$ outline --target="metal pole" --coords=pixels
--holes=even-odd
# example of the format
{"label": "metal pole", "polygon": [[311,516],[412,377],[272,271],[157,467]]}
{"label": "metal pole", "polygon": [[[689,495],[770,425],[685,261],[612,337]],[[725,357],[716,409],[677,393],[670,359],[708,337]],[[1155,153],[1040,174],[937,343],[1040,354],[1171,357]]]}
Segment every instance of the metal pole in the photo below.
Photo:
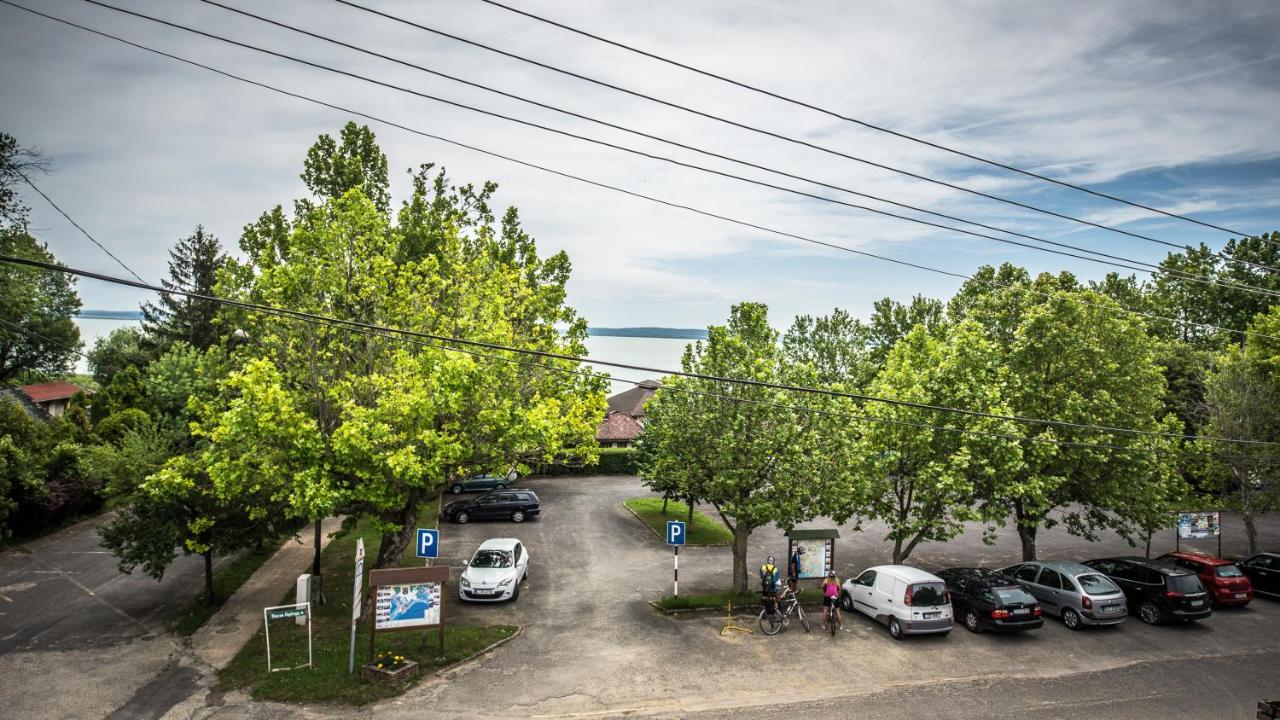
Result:
{"label": "metal pole", "polygon": [[674,546],[673,567],[673,596],[678,597],[678,565],[679,545]]}
{"label": "metal pole", "polygon": [[356,620],[352,620],[351,623],[350,642],[349,655],[349,675],[354,672],[355,649],[356,635]]}

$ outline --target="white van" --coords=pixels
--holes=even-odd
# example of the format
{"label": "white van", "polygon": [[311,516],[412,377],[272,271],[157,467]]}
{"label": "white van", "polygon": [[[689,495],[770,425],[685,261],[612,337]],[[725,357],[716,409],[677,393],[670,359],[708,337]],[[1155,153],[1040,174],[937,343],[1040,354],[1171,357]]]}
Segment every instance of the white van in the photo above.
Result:
{"label": "white van", "polygon": [[844,611],[857,610],[888,626],[890,634],[896,639],[913,634],[948,634],[953,627],[953,614],[949,596],[943,580],[921,569],[903,565],[886,565],[869,568],[856,577],[845,582],[842,588],[841,600]]}

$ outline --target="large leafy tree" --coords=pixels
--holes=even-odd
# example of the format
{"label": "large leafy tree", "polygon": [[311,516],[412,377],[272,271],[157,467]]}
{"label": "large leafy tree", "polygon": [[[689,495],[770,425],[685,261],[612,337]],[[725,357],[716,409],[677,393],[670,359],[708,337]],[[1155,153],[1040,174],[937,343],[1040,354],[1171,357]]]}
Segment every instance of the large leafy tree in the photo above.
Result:
{"label": "large leafy tree", "polygon": [[[1164,413],[1165,381],[1155,360],[1156,340],[1148,335],[1140,318],[1123,312],[1106,296],[1082,288],[1070,274],[1032,278],[1023,270],[1007,264],[998,269],[982,268],[977,277],[1001,279],[995,284],[966,283],[949,305],[953,320],[968,319],[982,326],[995,358],[1004,367],[1004,401],[1016,416],[1057,420],[1082,426],[1106,426],[1176,434],[1182,429],[1176,418]],[[1152,507],[1162,507],[1184,492],[1183,480],[1177,472],[1178,441],[1174,438],[1048,424],[1020,423],[1023,462],[1017,473],[1002,474],[979,487],[979,498],[991,516],[1010,518],[1016,525],[1025,559],[1035,558],[1037,530],[1063,521],[1070,532],[1092,539],[1101,528],[1110,528],[1131,537],[1143,534]],[[1089,444],[1096,447],[1055,444],[1046,441]]]}
{"label": "large leafy tree", "polygon": [[[565,361],[537,360],[496,350],[481,358],[443,346],[330,325],[241,312],[232,319],[248,338],[237,353],[255,360],[222,389],[223,398],[203,405],[197,432],[209,442],[198,463],[224,499],[250,494],[263,507],[280,507],[313,520],[335,511],[371,516],[383,534],[375,566],[394,565],[409,542],[421,507],[456,475],[596,452],[593,429],[604,410],[605,381]],[[304,179],[315,196],[296,203],[293,218],[277,207],[246,228],[240,243],[245,259],[228,262],[218,293],[342,319],[561,354],[584,355],[585,322],[563,303],[570,266],[564,253],[541,258],[512,208],[498,222],[487,204],[495,186],[453,188],[441,172],[432,179],[428,165],[413,174],[413,193],[393,219],[388,209],[386,163],[369,129],[348,124],[338,140],[323,136],[308,154]]]}
{"label": "large leafy tree", "polygon": [[[694,494],[713,506],[733,534],[733,590],[746,592],[748,542],[753,530],[771,522],[788,529],[821,513],[839,492],[844,444],[832,435],[845,424],[832,416],[805,410],[803,406],[829,411],[834,403],[772,389],[684,377],[664,379],[663,388],[646,407],[646,429],[640,440],[642,476],[674,480],[679,485],[696,487]],[[681,368],[686,372],[778,383],[811,384],[815,378],[811,368],[789,362],[768,322],[764,305],[746,303],[734,306],[727,325],[710,327],[708,339],[691,345],[685,352]]]}
{"label": "large leafy tree", "polygon": [[[983,508],[977,501],[978,489],[1022,471],[1022,450],[1015,422],[985,417],[960,416],[912,407],[872,402],[866,406],[852,454],[854,461],[848,475],[855,504],[836,517],[849,513],[888,525],[894,563],[904,562],[920,543],[944,541],[961,534],[965,521],[983,519]],[[977,324],[970,321],[933,333],[920,324],[896,344],[869,390],[872,395],[915,403],[964,408],[991,414],[1009,414],[1001,389],[1006,385],[997,355]]]}
{"label": "large leafy tree", "polygon": [[[63,374],[69,371],[81,344],[79,332],[72,318],[79,310],[81,303],[69,275],[7,264],[0,264],[0,384],[8,384],[24,378]],[[48,262],[57,262],[47,248],[20,228],[0,229],[0,254]]]}
{"label": "large leafy tree", "polygon": [[[142,307],[143,326],[150,339],[163,348],[174,342],[182,341],[200,350],[205,350],[218,344],[221,338],[221,328],[216,322],[219,306],[213,302],[180,295],[161,293],[157,303],[144,303]],[[169,278],[162,280],[162,286],[168,290],[192,293],[206,296],[214,293],[219,272],[226,261],[226,257],[217,238],[198,225],[193,234],[180,240],[170,251]]]}

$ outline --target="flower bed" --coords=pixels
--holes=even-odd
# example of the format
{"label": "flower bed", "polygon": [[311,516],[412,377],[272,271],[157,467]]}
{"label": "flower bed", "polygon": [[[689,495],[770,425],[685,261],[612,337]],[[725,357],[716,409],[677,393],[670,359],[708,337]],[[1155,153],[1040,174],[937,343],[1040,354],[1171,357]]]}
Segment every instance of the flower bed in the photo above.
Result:
{"label": "flower bed", "polygon": [[391,687],[396,686],[403,682],[417,677],[419,673],[418,663],[407,659],[403,656],[384,651],[378,653],[374,660],[362,666],[361,671],[361,676],[364,681]]}

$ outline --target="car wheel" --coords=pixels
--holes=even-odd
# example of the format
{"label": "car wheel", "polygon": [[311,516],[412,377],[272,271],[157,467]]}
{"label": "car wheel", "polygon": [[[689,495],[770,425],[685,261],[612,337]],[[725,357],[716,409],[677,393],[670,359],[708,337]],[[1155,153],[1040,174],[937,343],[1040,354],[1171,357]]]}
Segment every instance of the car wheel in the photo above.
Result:
{"label": "car wheel", "polygon": [[512,593],[510,600],[513,601],[517,600],[520,594],[520,587],[519,583],[517,583]]}
{"label": "car wheel", "polygon": [[463,493],[463,487],[459,484],[454,484],[451,488],[451,493],[456,495]]}
{"label": "car wheel", "polygon": [[892,637],[899,640],[902,639],[903,635],[901,626],[897,618],[890,618],[888,626],[889,631]]}
{"label": "car wheel", "polygon": [[1075,610],[1068,608],[1063,610],[1061,617],[1063,624],[1071,630],[1077,630],[1081,628],[1082,624],[1081,618]]}
{"label": "car wheel", "polygon": [[1155,605],[1149,602],[1145,602],[1139,608],[1138,614],[1140,619],[1147,624],[1155,625],[1160,623],[1162,619],[1160,611]]}
{"label": "car wheel", "polygon": [[963,616],[963,621],[966,628],[971,632],[976,633],[980,633],[982,629],[977,615],[975,611],[971,609],[967,609]]}
{"label": "car wheel", "polygon": [[503,483],[498,483],[500,484],[495,485],[495,490],[504,490],[508,487],[507,484]]}
{"label": "car wheel", "polygon": [[460,524],[464,524],[468,522],[470,518],[469,513],[465,511],[460,511],[455,516],[455,522]]}
{"label": "car wheel", "polygon": [[847,593],[842,593],[841,598],[841,604],[843,609],[847,612],[853,612],[854,610],[853,602],[851,596]]}
{"label": "car wheel", "polygon": [[511,520],[516,523],[522,523],[525,519],[525,515],[524,511],[516,510],[511,514]]}

